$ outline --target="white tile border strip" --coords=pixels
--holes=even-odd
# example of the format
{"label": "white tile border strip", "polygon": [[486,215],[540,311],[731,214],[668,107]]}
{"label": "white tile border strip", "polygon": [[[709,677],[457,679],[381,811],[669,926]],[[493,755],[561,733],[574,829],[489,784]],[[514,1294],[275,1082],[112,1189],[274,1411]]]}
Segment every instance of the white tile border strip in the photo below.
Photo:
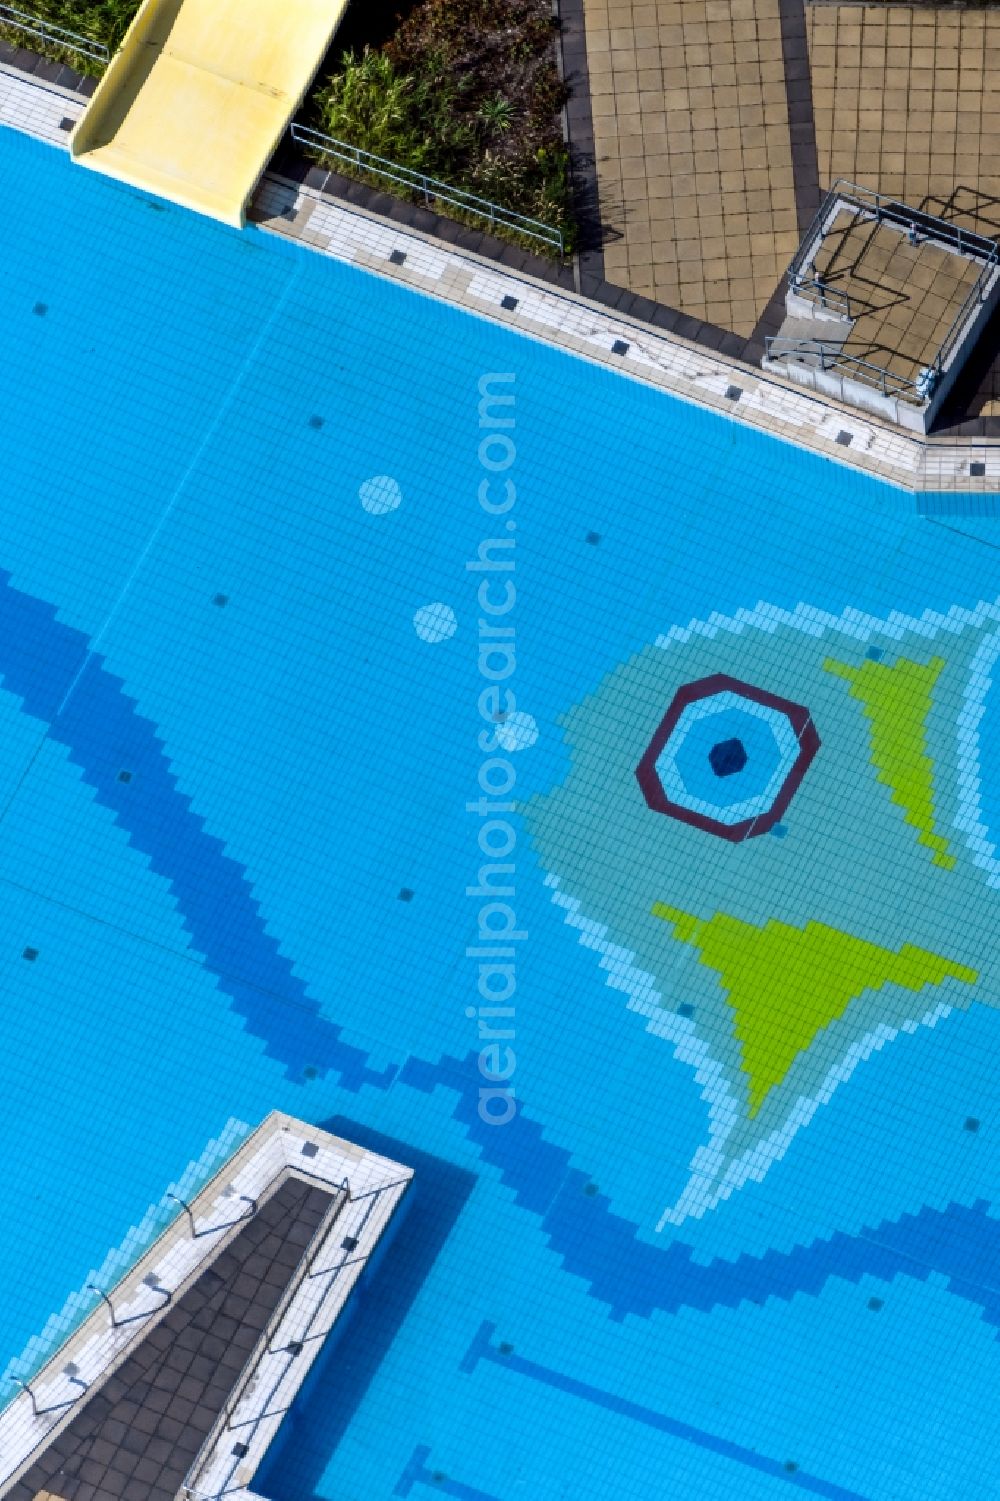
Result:
{"label": "white tile border strip", "polygon": [[[305,1279],[283,1310],[280,1332],[292,1339],[308,1334],[309,1342],[282,1381],[281,1394],[290,1401],[312,1363],[412,1177],[412,1170],[275,1111],[262,1123],[108,1295],[118,1322],[112,1323],[107,1304],[102,1301],[32,1381],[0,1415],[0,1497],[7,1492],[78,1412],[85,1390],[95,1393],[147,1337],[174,1303],[243,1229],[249,1218],[242,1206],[244,1199],[262,1204],[291,1177],[323,1187],[343,1201],[343,1185],[350,1185],[347,1200],[341,1204],[336,1226],[359,1240],[343,1277]],[[241,1394],[237,1411],[243,1425],[255,1425],[235,1485],[245,1485],[255,1472],[281,1420],[262,1419],[255,1407],[271,1390],[254,1381]],[[212,1481],[222,1462],[213,1450],[204,1448],[196,1464],[204,1469],[206,1481]],[[269,1320],[264,1337],[269,1339],[276,1333]],[[272,1375],[266,1355],[260,1371]],[[307,1143],[317,1150],[304,1153]]]}
{"label": "white tile border strip", "polygon": [[105,1288],[120,1280],[134,1261],[150,1246],[177,1211],[173,1194],[189,1201],[217,1173],[222,1162],[229,1159],[251,1130],[250,1125],[232,1117],[222,1131],[168,1188],[157,1202],[149,1206],[141,1219],[130,1227],[119,1243],[110,1248],[100,1265],[89,1272],[83,1286],[69,1295],[62,1308],[51,1315],[41,1333],[33,1336],[19,1354],[10,1360],[0,1376],[0,1408],[16,1396],[12,1383],[17,1379],[30,1380],[92,1310],[94,1303],[93,1286]]}
{"label": "white tile border strip", "polygon": [[[504,269],[473,253],[454,249],[424,234],[271,173],[265,176],[254,202],[259,227],[391,279],[567,351],[615,369],[629,377],[892,483],[909,492],[959,492],[973,496],[1000,493],[1000,439],[923,439],[756,368],[715,354],[696,344],[615,313],[576,294]],[[67,135],[59,121],[82,114],[84,99],[0,64],[0,122],[65,148]],[[516,309],[502,309],[503,297],[516,297]],[[732,385],[741,388],[738,402],[725,396]],[[398,266],[388,259],[394,250],[406,257]],[[982,476],[969,473],[973,461],[985,467]],[[619,341],[629,346],[623,355],[612,352]],[[840,433],[850,434],[850,444],[838,442]]]}

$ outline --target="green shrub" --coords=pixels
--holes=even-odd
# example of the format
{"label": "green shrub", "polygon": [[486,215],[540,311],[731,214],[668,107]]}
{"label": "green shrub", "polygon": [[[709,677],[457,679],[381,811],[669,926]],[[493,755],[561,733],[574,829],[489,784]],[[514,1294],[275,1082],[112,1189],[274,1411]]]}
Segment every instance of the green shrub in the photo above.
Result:
{"label": "green shrub", "polygon": [[[345,55],[338,70],[315,95],[319,128],[332,136],[562,229],[567,244],[572,243],[573,223],[569,160],[562,133],[561,112],[567,94],[554,62],[555,30],[547,0],[422,0],[383,49]],[[330,164],[348,171],[341,161]]]}
{"label": "green shrub", "polygon": [[445,163],[459,165],[474,145],[474,136],[456,107],[463,84],[446,77],[435,87],[427,75],[398,73],[387,53],[366,50],[360,57],[345,55],[340,69],[314,97],[326,132],[366,151],[432,175]]}
{"label": "green shrub", "polygon": [[[111,53],[116,49],[139,7],[140,0],[14,0],[15,8],[87,39],[105,45]],[[19,29],[0,25],[0,35],[17,45],[37,51],[54,60],[65,63],[81,72],[98,75],[104,70],[102,64],[52,40],[44,41]]]}

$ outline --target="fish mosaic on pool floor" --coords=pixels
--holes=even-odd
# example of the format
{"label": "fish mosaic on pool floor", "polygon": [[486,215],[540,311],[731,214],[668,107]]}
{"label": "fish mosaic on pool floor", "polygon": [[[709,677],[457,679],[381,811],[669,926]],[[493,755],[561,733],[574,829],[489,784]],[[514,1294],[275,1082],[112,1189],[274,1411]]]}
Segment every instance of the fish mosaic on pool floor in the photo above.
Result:
{"label": "fish mosaic on pool floor", "polygon": [[851,610],[838,618],[802,605],[791,613],[762,603],[757,609],[676,628],[617,668],[563,719],[572,764],[564,782],[526,804],[524,813],[555,900],[632,1007],[692,1071],[707,1107],[706,1139],[693,1156],[684,1192],[664,1209],[658,1228],[705,1213],[749,1180],[759,1180],[857,1067],[901,1033],[936,1024],[954,1008],[999,1004],[997,929],[1000,868],[980,807],[980,728],[1000,639],[1000,606],[880,620]]}

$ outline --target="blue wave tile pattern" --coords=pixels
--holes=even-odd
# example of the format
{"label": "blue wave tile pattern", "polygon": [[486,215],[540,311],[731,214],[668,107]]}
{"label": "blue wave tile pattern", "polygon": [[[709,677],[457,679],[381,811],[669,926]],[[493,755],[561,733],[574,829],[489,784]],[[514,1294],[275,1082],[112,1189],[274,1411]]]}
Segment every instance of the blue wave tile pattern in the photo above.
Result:
{"label": "blue wave tile pattern", "polygon": [[[338,1072],[345,1088],[358,1089],[367,1084],[388,1088],[392,1071],[369,1071],[363,1052],[341,1041],[336,1025],[325,1020],[266,928],[243,871],[226,853],[222,841],[211,835],[178,788],[153,725],[137,712],[135,703],[81,634],[57,620],[55,609],[14,589],[8,576],[0,573],[0,629],[12,648],[1,663],[4,686],[22,700],[26,712],[47,723],[51,737],[66,746],[98,796],[127,830],[132,842],[168,880],[195,948],[201,950],[247,1028],[297,1077],[309,1059]],[[119,770],[123,753],[136,772],[124,782]]]}

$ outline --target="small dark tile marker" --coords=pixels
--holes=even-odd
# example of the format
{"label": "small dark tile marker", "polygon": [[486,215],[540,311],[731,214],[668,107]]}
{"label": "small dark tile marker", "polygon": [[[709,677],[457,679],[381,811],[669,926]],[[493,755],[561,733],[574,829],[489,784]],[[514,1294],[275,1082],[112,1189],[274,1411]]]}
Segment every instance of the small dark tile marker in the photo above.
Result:
{"label": "small dark tile marker", "polygon": [[441,1484],[447,1480],[447,1476],[444,1471],[437,1470],[432,1473],[431,1478],[434,1483]]}
{"label": "small dark tile marker", "polygon": [[784,1467],[785,1471],[789,1473],[793,1473],[797,1471],[799,1467],[797,1462],[789,1460],[785,1462]]}
{"label": "small dark tile marker", "polygon": [[740,400],[743,393],[743,389],[735,385],[730,384],[726,389],[725,396],[730,400],[735,402]]}
{"label": "small dark tile marker", "polygon": [[872,1311],[880,1311],[884,1306],[884,1301],[877,1297],[873,1297],[868,1300],[868,1308]]}
{"label": "small dark tile marker", "polygon": [[715,775],[721,779],[738,773],[745,768],[748,759],[746,751],[741,741],[735,737],[719,742],[710,749],[708,757],[710,765]]}
{"label": "small dark tile marker", "polygon": [[318,415],[314,415],[309,418],[309,427],[314,430],[319,430],[324,426],[325,420],[324,418]]}
{"label": "small dark tile marker", "polygon": [[287,1353],[294,1357],[300,1355],[304,1347],[301,1341],[291,1341],[286,1347]]}
{"label": "small dark tile marker", "polygon": [[986,463],[973,461],[970,465],[969,471],[971,476],[980,477],[984,476],[986,472]]}
{"label": "small dark tile marker", "polygon": [[245,1457],[249,1451],[247,1445],[242,1443],[236,1443],[231,1450],[234,1457],[241,1458]]}
{"label": "small dark tile marker", "polygon": [[414,892],[409,888],[403,887],[399,892],[398,896],[400,901],[409,902],[413,899]]}
{"label": "small dark tile marker", "polygon": [[60,120],[59,128],[63,131],[70,132],[73,128],[75,123],[73,119],[69,117],[65,117]]}
{"label": "small dark tile marker", "polygon": [[407,257],[405,252],[395,248],[389,255],[389,262],[398,266],[404,264]]}
{"label": "small dark tile marker", "polygon": [[965,1130],[972,1133],[978,1132],[980,1125],[980,1121],[976,1118],[971,1117],[966,1119],[964,1126]]}
{"label": "small dark tile marker", "polygon": [[213,603],[219,607],[224,607],[228,605],[229,599],[227,595],[221,593],[214,596]]}
{"label": "small dark tile marker", "polygon": [[585,1185],[583,1191],[586,1196],[596,1196],[598,1192],[598,1186],[594,1183],[590,1182]]}
{"label": "small dark tile marker", "polygon": [[869,660],[876,661],[881,661],[884,655],[883,649],[876,646],[870,647],[866,655]]}
{"label": "small dark tile marker", "polygon": [[514,310],[518,305],[518,299],[508,294],[503,297],[500,304],[503,309],[510,311]]}
{"label": "small dark tile marker", "polygon": [[132,773],[127,770],[121,770],[118,775],[118,781],[121,783],[129,783],[132,778]]}
{"label": "small dark tile marker", "polygon": [[347,1236],[342,1241],[341,1248],[348,1252],[352,1252],[357,1249],[358,1243],[357,1237]]}
{"label": "small dark tile marker", "polygon": [[38,302],[33,306],[33,312],[36,316],[43,317],[47,315],[48,309],[48,305],[44,303]]}
{"label": "small dark tile marker", "polygon": [[685,1018],[689,1018],[693,1017],[695,1009],[691,1003],[681,1003],[678,1007],[678,1014]]}
{"label": "small dark tile marker", "polygon": [[303,1071],[303,1077],[309,1080],[314,1079],[318,1076],[318,1071],[315,1067],[307,1066]]}
{"label": "small dark tile marker", "polygon": [[591,545],[595,546],[599,544],[601,540],[601,535],[595,532],[591,531],[586,534],[586,542]]}
{"label": "small dark tile marker", "polygon": [[514,1348],[512,1344],[508,1342],[503,1342],[498,1347],[498,1351],[501,1355],[508,1356],[513,1353]]}
{"label": "small dark tile marker", "polygon": [[30,947],[26,947],[23,951],[22,957],[31,963],[37,959],[39,952],[36,948]]}
{"label": "small dark tile marker", "polygon": [[844,446],[849,446],[852,442],[853,435],[845,430],[840,430],[837,435],[836,440],[837,444]]}
{"label": "small dark tile marker", "polygon": [[772,837],[783,838],[787,837],[788,829],[784,824],[778,823],[772,827],[771,831]]}
{"label": "small dark tile marker", "polygon": [[630,347],[629,343],[620,339],[614,342],[612,346],[612,353],[619,356],[623,356],[628,353]]}
{"label": "small dark tile marker", "polygon": [[309,1158],[315,1157],[318,1153],[319,1149],[315,1143],[309,1142],[305,1142],[301,1150],[303,1155]]}

